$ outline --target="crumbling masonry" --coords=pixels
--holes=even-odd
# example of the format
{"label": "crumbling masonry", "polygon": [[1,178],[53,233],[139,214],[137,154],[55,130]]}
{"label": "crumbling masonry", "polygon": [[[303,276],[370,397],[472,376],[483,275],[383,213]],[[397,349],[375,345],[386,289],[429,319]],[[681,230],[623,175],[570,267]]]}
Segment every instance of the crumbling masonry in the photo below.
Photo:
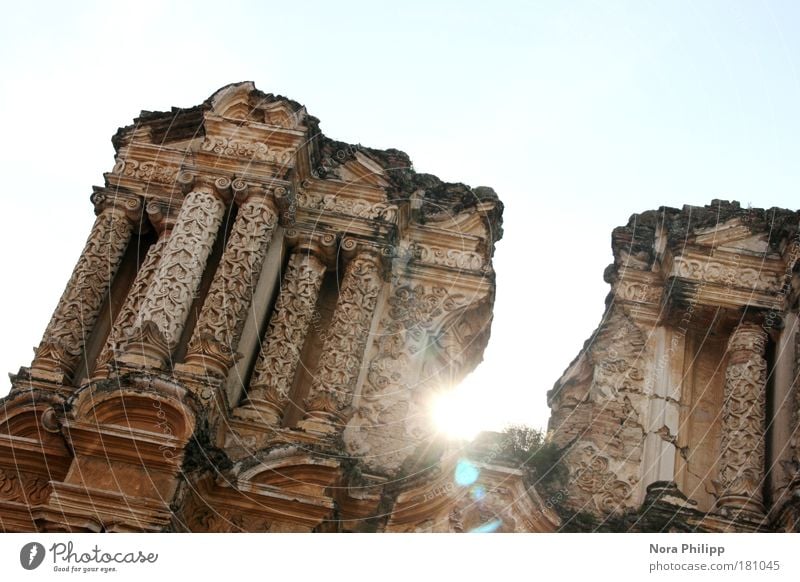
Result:
{"label": "crumbling masonry", "polygon": [[501,531],[551,530],[558,517],[535,509],[542,503],[525,484],[523,471],[475,459],[470,483],[453,484],[459,458],[446,455],[427,414],[430,398],[459,380],[480,362],[489,334],[494,296],[493,251],[501,232],[502,205],[493,190],[443,182],[430,175],[415,173],[406,154],[335,142],[320,133],[317,120],[295,101],[258,91],[251,82],[225,86],[198,107],[144,113],[112,138],[117,162],[91,197],[98,218],[30,365],[12,377],[13,388],[0,407],[0,531],[468,531],[489,525]]}
{"label": "crumbling masonry", "polygon": [[613,230],[614,263],[605,272],[611,289],[602,323],[549,394],[551,439],[562,452],[561,467],[566,469],[566,514],[588,514],[614,525],[611,529],[699,531],[798,531],[800,511],[800,443],[798,437],[800,342],[798,311],[800,239],[798,232],[800,213],[777,209],[743,209],[737,204],[715,200],[707,207],[665,208],[633,215],[626,226]]}

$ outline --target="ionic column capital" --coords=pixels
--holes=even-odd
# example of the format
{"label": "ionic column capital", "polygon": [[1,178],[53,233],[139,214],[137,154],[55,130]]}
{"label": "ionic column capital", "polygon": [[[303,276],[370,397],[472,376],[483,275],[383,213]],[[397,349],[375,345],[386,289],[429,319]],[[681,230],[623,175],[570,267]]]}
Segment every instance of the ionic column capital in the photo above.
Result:
{"label": "ionic column capital", "polygon": [[751,321],[747,321],[740,324],[735,328],[728,341],[727,350],[729,357],[734,357],[747,358],[751,354],[756,354],[760,356],[765,353],[768,339],[768,335],[761,324]]}
{"label": "ionic column capital", "polygon": [[373,242],[346,236],[342,241],[340,247],[340,254],[348,265],[356,260],[361,261],[368,261],[374,263],[378,268],[383,279],[386,280],[388,275],[393,255],[393,247]]}
{"label": "ionic column capital", "polygon": [[164,200],[150,200],[146,206],[146,212],[151,223],[160,237],[171,231],[175,225],[180,208],[176,205]]}
{"label": "ionic column capital", "polygon": [[278,189],[273,189],[257,184],[250,184],[239,179],[233,181],[232,186],[233,201],[239,208],[248,203],[253,204],[260,204],[268,208],[271,212],[277,216],[280,212],[280,208],[274,192]]}
{"label": "ionic column capital", "polygon": [[285,239],[291,248],[290,252],[294,254],[303,253],[314,255],[329,267],[334,263],[336,256],[336,251],[338,239],[335,234],[323,231],[318,231],[310,232],[298,229],[288,229],[285,234]]}
{"label": "ionic column capital", "polygon": [[96,187],[90,197],[90,199],[94,207],[95,213],[98,216],[104,213],[113,213],[124,217],[135,225],[140,223],[143,216],[144,206],[144,200],[139,196],[125,192],[115,192],[102,188]]}
{"label": "ionic column capital", "polygon": [[211,176],[199,174],[189,171],[180,172],[176,180],[183,194],[187,195],[193,192],[203,192],[213,195],[226,205],[231,202],[234,194],[233,185],[234,181],[225,176]]}
{"label": "ionic column capital", "polygon": [[288,185],[252,183],[247,182],[240,178],[233,180],[231,188],[236,205],[241,205],[253,197],[260,197],[268,203],[273,211],[280,216],[281,225],[287,227],[294,226],[295,196]]}

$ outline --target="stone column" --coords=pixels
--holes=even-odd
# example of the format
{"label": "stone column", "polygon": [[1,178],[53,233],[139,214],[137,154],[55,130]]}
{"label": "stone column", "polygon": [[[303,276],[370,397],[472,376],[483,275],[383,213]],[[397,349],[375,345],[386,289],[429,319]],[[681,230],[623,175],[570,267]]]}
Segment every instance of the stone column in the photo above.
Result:
{"label": "stone column", "polygon": [[94,379],[107,378],[115,357],[133,329],[142,302],[153,280],[159,262],[162,256],[174,224],[174,216],[171,215],[169,206],[156,201],[152,201],[147,204],[146,210],[153,225],[158,235],[156,242],[150,246],[116,318],[103,348],[95,364]]}
{"label": "stone column", "polygon": [[68,382],[75,371],[111,286],[140,215],[142,204],[140,198],[111,196],[97,191],[91,198],[98,214],[82,253],[37,349],[31,368],[35,376],[61,383]]}
{"label": "stone column", "polygon": [[320,359],[309,394],[305,401],[306,413],[299,426],[312,432],[329,433],[343,427],[345,411],[352,401],[354,384],[358,376],[377,300],[382,285],[380,253],[374,248],[359,248],[355,240],[347,239],[342,243],[342,250],[353,255],[348,262],[339,292],[337,303],[329,326],[325,333]]}
{"label": "stone column", "polygon": [[[278,210],[275,202],[265,189],[247,186],[242,180],[235,180],[233,186],[239,209],[231,234],[216,272],[188,347],[185,363],[182,368],[195,374],[225,376],[237,357],[237,347],[260,273],[278,219]],[[285,189],[278,188],[274,196],[285,196]]]}
{"label": "stone column", "polygon": [[130,365],[160,368],[170,356],[180,338],[225,212],[227,198],[231,183],[227,178],[222,177],[213,182],[206,179],[194,180],[193,176],[183,173],[178,178],[188,193],[181,206],[175,225],[167,242],[150,286],[143,300],[130,337],[119,360]]}
{"label": "stone column", "polygon": [[787,468],[791,475],[791,484],[796,494],[796,498],[800,500],[800,330],[795,334],[794,369],[794,381],[792,387],[793,397],[792,402],[793,408],[791,428],[792,436],[790,440],[791,456],[791,460]]}
{"label": "stone column", "polygon": [[[254,370],[245,404],[236,411],[238,416],[251,418],[265,424],[280,424],[300,359],[300,355],[310,327],[323,278],[326,270],[326,260],[336,240],[331,234],[318,238],[308,238],[292,249],[270,324],[262,343],[262,348]],[[296,232],[287,232],[287,238],[297,237]]]}
{"label": "stone column", "polygon": [[[795,525],[795,532],[800,525],[800,329],[794,334],[794,353],[793,364],[794,380],[790,386],[789,405],[792,409],[790,423],[788,429],[790,436],[788,445],[789,449],[789,459],[781,464],[786,476],[786,481],[789,495],[794,499],[794,510],[789,512],[789,515],[794,515]],[[800,325],[796,315],[792,315],[795,325]]]}
{"label": "stone column", "polygon": [[654,366],[650,378],[645,384],[645,393],[649,401],[646,406],[647,413],[644,420],[645,436],[642,460],[642,478],[635,492],[640,502],[644,501],[648,486],[659,481],[676,481],[679,470],[676,470],[676,462],[683,459],[677,453],[677,449],[686,438],[680,431],[680,406],[684,366],[685,336],[672,326],[658,325],[651,333],[655,340]]}
{"label": "stone column", "polygon": [[746,322],[739,325],[732,334],[727,347],[728,363],[726,373],[722,425],[722,435],[717,507],[725,513],[735,515],[740,512],[747,516],[759,518],[764,514],[762,489],[765,473],[765,435],[767,364],[764,357],[768,336],[759,324]]}

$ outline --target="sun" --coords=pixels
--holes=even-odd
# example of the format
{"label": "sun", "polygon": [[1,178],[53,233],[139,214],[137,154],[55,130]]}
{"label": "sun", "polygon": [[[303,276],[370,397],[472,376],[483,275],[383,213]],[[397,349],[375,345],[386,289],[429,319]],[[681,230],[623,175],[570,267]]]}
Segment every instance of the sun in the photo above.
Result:
{"label": "sun", "polygon": [[466,381],[459,385],[443,389],[432,398],[430,405],[430,413],[438,431],[453,440],[471,440],[481,431],[487,429],[485,411],[485,399],[476,398]]}

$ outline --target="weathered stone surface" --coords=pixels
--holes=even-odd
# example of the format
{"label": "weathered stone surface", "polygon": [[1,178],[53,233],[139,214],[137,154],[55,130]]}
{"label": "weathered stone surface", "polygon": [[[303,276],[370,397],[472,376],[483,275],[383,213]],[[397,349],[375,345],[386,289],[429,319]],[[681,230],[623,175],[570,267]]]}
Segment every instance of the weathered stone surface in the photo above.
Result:
{"label": "weathered stone surface", "polygon": [[601,324],[549,393],[551,442],[560,448],[564,502],[558,506],[565,529],[630,529],[636,531],[752,531],[797,529],[798,459],[797,325],[799,213],[787,210],[741,208],[737,202],[714,201],[707,207],[664,208],[633,215],[627,225],[612,232],[613,262],[604,275],[612,287]]}
{"label": "weathered stone surface", "polygon": [[[431,396],[476,367],[488,340],[494,294],[493,250],[501,235],[502,205],[491,188],[445,183],[433,176],[414,172],[407,154],[336,142],[320,133],[318,121],[297,102],[257,90],[251,82],[225,86],[197,107],[144,113],[114,135],[115,164],[94,196],[100,216],[30,368],[20,370],[0,411],[0,529],[10,531],[467,531],[481,527],[510,531],[553,530],[558,519],[514,466],[475,458],[476,482],[453,484],[459,460],[445,455],[425,410]],[[459,495],[428,495],[436,488]]]}

